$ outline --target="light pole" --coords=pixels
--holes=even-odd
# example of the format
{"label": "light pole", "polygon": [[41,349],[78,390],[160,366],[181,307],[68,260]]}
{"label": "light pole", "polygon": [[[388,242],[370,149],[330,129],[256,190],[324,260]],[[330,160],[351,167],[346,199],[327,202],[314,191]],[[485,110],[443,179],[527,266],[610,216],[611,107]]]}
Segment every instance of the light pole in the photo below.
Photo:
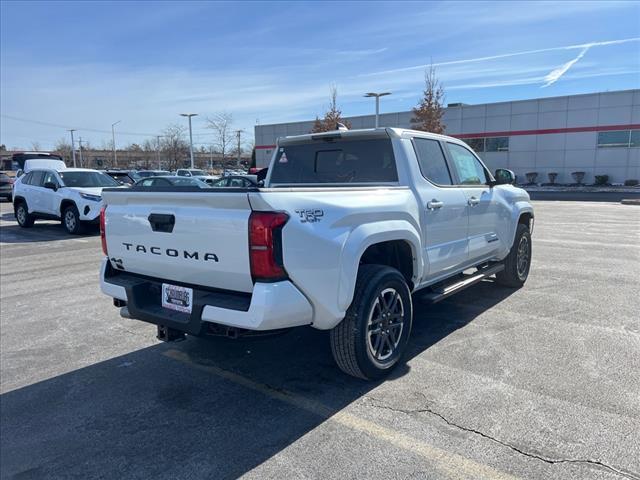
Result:
{"label": "light pole", "polygon": [[156,136],[157,140],[157,156],[158,166],[158,170],[161,170],[160,151],[160,138],[164,136],[161,135],[158,135]]}
{"label": "light pole", "polygon": [[237,167],[241,166],[240,165],[241,159],[241,134],[244,130],[238,130],[236,131],[237,139]]}
{"label": "light pole", "polygon": [[77,130],[73,129],[71,129],[67,131],[69,131],[71,135],[72,148],[72,152],[73,166],[75,169],[76,165],[75,148],[73,132]]}
{"label": "light pole", "polygon": [[380,93],[370,92],[364,95],[364,97],[370,98],[371,97],[375,97],[376,101],[375,125],[375,128],[378,128],[379,124],[379,101],[380,97],[389,95],[392,93],[390,92],[384,92]]}
{"label": "light pole", "polygon": [[115,129],[114,127],[122,121],[120,120],[111,125],[112,129],[112,136],[113,156],[114,168],[118,167],[117,166],[116,144],[115,141]]}
{"label": "light pole", "polygon": [[189,124],[190,149],[190,155],[191,167],[193,170],[194,166],[194,155],[193,151],[192,130],[192,122],[191,118],[198,115],[199,114],[189,113],[182,113],[181,116],[186,117],[188,118]]}

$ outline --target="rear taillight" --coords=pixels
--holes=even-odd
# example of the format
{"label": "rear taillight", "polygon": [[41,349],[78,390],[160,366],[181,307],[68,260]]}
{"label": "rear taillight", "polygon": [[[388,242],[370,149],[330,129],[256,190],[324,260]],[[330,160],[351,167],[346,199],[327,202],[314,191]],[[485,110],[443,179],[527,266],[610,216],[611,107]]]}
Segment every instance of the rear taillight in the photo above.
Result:
{"label": "rear taillight", "polygon": [[106,237],[105,219],[106,213],[106,206],[103,206],[100,211],[100,222],[99,220],[100,228],[100,232],[102,248],[103,253],[108,256]]}
{"label": "rear taillight", "polygon": [[271,282],[286,279],[287,274],[283,267],[282,254],[282,238],[281,234],[282,228],[290,217],[286,213],[278,212],[252,212],[249,219],[249,246],[251,273],[254,281],[266,281]]}

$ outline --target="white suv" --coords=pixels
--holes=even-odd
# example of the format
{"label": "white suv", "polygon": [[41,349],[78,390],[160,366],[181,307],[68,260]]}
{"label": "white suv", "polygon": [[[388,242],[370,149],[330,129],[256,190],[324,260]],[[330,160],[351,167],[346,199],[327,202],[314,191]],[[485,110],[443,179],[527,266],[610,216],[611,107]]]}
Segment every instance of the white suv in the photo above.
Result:
{"label": "white suv", "polygon": [[14,185],[13,198],[15,216],[20,226],[25,228],[32,227],[36,219],[54,219],[61,220],[64,227],[71,234],[81,234],[86,224],[92,222],[97,224],[102,204],[101,190],[106,187],[120,187],[119,183],[104,173],[96,170],[84,169],[68,169],[34,168],[17,179]]}

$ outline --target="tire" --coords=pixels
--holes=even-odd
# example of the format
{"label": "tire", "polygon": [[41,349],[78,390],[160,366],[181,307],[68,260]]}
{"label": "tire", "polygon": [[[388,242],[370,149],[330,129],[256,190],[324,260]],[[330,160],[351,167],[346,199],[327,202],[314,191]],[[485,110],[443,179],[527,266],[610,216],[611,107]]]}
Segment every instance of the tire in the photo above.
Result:
{"label": "tire", "polygon": [[410,290],[403,276],[395,269],[382,265],[366,264],[359,267],[353,300],[342,322],[330,331],[330,341],[333,356],[339,368],[349,375],[367,380],[376,380],[389,374],[401,359],[406,349],[412,326],[412,303]]}
{"label": "tire", "polygon": [[61,221],[63,226],[67,232],[71,234],[76,235],[83,233],[84,227],[79,217],[79,213],[75,205],[70,205],[65,207],[62,213]]}
{"label": "tire", "polygon": [[529,274],[532,255],[532,247],[531,236],[528,227],[523,224],[518,224],[514,241],[508,256],[504,259],[504,270],[496,274],[497,283],[512,288],[519,288],[523,286],[527,279]]}
{"label": "tire", "polygon": [[16,203],[14,207],[14,212],[16,220],[20,227],[25,228],[30,228],[34,225],[35,217],[28,213],[28,209],[27,205],[25,201],[21,201]]}

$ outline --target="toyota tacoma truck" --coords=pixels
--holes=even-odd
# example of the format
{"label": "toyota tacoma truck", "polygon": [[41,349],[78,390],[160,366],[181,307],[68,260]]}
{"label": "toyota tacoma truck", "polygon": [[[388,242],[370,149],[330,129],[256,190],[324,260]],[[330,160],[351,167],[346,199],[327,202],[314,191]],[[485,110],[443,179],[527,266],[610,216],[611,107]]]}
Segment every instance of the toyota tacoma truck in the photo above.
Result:
{"label": "toyota tacoma truck", "polygon": [[382,378],[400,361],[409,341],[413,316],[412,293],[434,303],[494,274],[496,283],[514,288],[522,287],[529,274],[532,249],[531,237],[534,215],[527,192],[514,186],[513,172],[498,168],[494,176],[466,143],[451,137],[404,129],[382,128],[363,130],[342,130],[281,138],[276,146],[263,187],[214,189],[145,187],[104,190],[100,224],[104,257],[101,268],[101,288],[121,310],[122,316],[156,324],[160,340],[183,339],[185,334],[242,336],[305,326],[330,331],[330,346],[337,365],[347,374],[366,379]]}

